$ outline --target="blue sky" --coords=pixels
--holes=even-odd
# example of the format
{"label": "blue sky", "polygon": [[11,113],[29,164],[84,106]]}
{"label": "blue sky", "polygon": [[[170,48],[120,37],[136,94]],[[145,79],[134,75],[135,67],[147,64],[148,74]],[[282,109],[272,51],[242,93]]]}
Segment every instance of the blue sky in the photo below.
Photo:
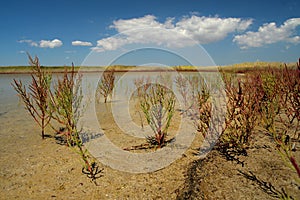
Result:
{"label": "blue sky", "polygon": [[276,0],[272,1],[266,0],[240,1],[226,0],[170,0],[108,1],[93,0],[87,1],[80,0],[64,1],[55,0],[35,1],[31,0],[23,1],[0,1],[0,66],[15,65],[27,65],[28,61],[25,52],[39,56],[42,65],[68,65],[72,62],[79,66],[92,51],[103,56],[112,56],[117,51],[124,53],[128,45],[137,45],[141,48],[153,45],[169,49],[176,52],[186,48],[185,54],[193,54],[193,45],[201,45],[218,66],[242,62],[265,61],[296,62],[300,55],[300,4],[298,0]]}

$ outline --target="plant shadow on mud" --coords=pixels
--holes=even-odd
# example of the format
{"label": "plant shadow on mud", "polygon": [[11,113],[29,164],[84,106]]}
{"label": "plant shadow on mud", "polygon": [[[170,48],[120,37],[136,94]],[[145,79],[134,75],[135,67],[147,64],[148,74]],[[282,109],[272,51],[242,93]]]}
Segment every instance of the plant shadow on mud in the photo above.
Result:
{"label": "plant shadow on mud", "polygon": [[239,174],[246,178],[247,179],[251,181],[256,185],[264,192],[272,197],[274,197],[280,199],[293,199],[293,197],[289,196],[286,191],[282,188],[281,189],[281,190],[276,189],[270,182],[267,182],[257,177],[252,171],[246,172],[244,172],[240,170],[238,170]]}
{"label": "plant shadow on mud", "polygon": [[165,140],[164,144],[160,146],[159,145],[154,136],[147,136],[146,139],[146,143],[129,147],[123,148],[123,150],[127,151],[144,150],[156,150],[156,149],[165,147],[165,146],[173,144],[176,140],[176,138],[172,138],[168,140]]}
{"label": "plant shadow on mud", "polygon": [[[84,132],[80,132],[79,136],[83,144],[87,143],[93,140],[103,136],[105,134],[101,133],[96,133]],[[54,137],[57,144],[62,145],[68,145],[68,143],[67,138],[65,133],[66,129],[67,128],[61,127],[60,127],[58,131]]]}
{"label": "plant shadow on mud", "polygon": [[216,151],[212,151],[208,156],[202,159],[194,160],[196,161],[191,162],[185,174],[185,180],[183,185],[179,188],[174,191],[177,195],[177,200],[188,199],[205,199],[205,195],[201,187],[201,182],[210,174],[206,173],[203,173],[203,168],[206,164],[207,163],[212,162],[215,156],[218,152]]}
{"label": "plant shadow on mud", "polygon": [[227,161],[231,161],[235,163],[244,167],[244,161],[240,160],[240,156],[246,156],[242,153],[238,153],[238,154],[235,152],[231,154],[231,153],[227,151],[223,153],[216,148],[212,148],[214,149],[204,158],[198,159],[190,163],[186,172],[185,176],[185,180],[183,185],[174,192],[177,194],[177,200],[188,199],[206,199],[207,197],[204,190],[202,182],[209,176],[211,176],[211,175],[208,171],[207,173],[203,171],[205,167],[208,163],[213,163],[216,157],[221,157],[227,160]]}
{"label": "plant shadow on mud", "polygon": [[185,176],[186,176],[184,184],[182,188],[175,191],[177,195],[177,200],[186,199],[204,199],[203,193],[201,191],[199,181],[200,183],[203,178],[203,176],[202,176],[198,173],[197,172],[201,170],[204,161],[202,160],[196,160],[191,163],[190,166],[187,171]]}

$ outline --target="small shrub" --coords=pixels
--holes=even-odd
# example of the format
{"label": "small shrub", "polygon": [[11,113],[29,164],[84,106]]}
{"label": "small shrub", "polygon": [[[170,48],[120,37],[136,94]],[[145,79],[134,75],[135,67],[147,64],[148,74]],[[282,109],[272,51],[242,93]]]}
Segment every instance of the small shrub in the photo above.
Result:
{"label": "small shrub", "polygon": [[54,93],[51,92],[51,106],[54,112],[52,116],[57,122],[66,127],[65,133],[67,144],[77,152],[80,156],[84,163],[84,167],[82,168],[82,172],[88,176],[96,184],[96,178],[98,178],[101,171],[98,167],[96,162],[92,159],[87,150],[84,149],[83,143],[80,137],[80,131],[77,126],[78,121],[81,116],[84,109],[82,106],[82,98],[83,98],[81,86],[82,80],[80,76],[75,82],[75,75],[74,67],[72,64],[72,70],[69,76],[67,69],[65,71],[62,79],[58,79],[57,85],[54,85]]}
{"label": "small shrub", "polygon": [[151,81],[150,77],[144,78],[146,77],[142,77],[134,80],[134,84],[137,90],[136,89],[136,93],[135,91],[137,97],[141,97],[144,91],[147,91],[150,85],[151,85],[150,81]]}
{"label": "small shrub", "polygon": [[197,131],[202,133],[203,137],[206,137],[206,133],[209,127],[211,118],[211,113],[212,105],[210,101],[209,100],[210,96],[209,92],[206,87],[202,87],[204,88],[200,91],[198,91],[198,96],[197,100],[198,106],[198,115],[199,117],[195,122],[197,129]]}
{"label": "small shrub", "polygon": [[212,105],[210,101],[210,94],[207,86],[205,82],[203,77],[194,76],[185,77],[181,75],[176,76],[175,81],[176,87],[183,99],[184,106],[183,111],[187,116],[191,117],[198,132],[200,132],[205,138],[208,127],[209,128],[211,117],[211,111]]}
{"label": "small shrub", "polygon": [[101,79],[98,85],[98,90],[100,94],[104,97],[104,103],[106,103],[108,98],[108,97],[112,97],[112,94],[115,83],[115,74],[114,69],[108,69],[103,72]]}
{"label": "small shrub", "polygon": [[225,122],[225,126],[219,139],[218,148],[223,150],[230,149],[234,149],[238,152],[245,152],[246,148],[249,146],[252,132],[257,123],[259,119],[259,111],[260,107],[259,102],[261,102],[263,95],[260,78],[258,75],[249,73],[245,76],[243,80],[239,79],[235,82],[229,77],[224,78],[227,100],[227,112]]}
{"label": "small shrub", "polygon": [[27,91],[21,80],[18,81],[14,79],[14,83],[12,85],[18,94],[23,101],[25,105],[26,110],[28,111],[35,121],[42,129],[41,133],[43,140],[45,137],[45,127],[50,123],[52,112],[48,105],[49,103],[49,94],[52,76],[50,74],[46,74],[42,69],[38,57],[32,58],[28,53],[29,62],[32,67],[32,75],[31,73],[32,81],[28,87],[30,91]]}
{"label": "small shrub", "polygon": [[259,72],[262,82],[263,95],[264,94],[262,101],[260,103],[261,106],[260,111],[263,124],[264,128],[267,130],[273,129],[275,120],[279,113],[281,108],[281,98],[283,90],[282,89],[282,85],[280,84],[281,80],[280,81],[281,77],[280,72],[278,69],[268,68],[265,70],[257,72],[258,74]]}
{"label": "small shrub", "polygon": [[161,85],[157,84],[151,84],[148,89],[142,92],[139,99],[141,108],[144,114],[148,124],[149,124],[155,135],[147,140],[152,144],[158,145],[159,148],[165,145],[166,138],[168,129],[172,118],[174,113],[175,101],[175,95],[165,87]]}
{"label": "small shrub", "polygon": [[72,64],[72,70],[70,74],[68,72],[66,68],[62,78],[58,78],[57,83],[53,85],[54,91],[51,91],[51,97],[50,106],[53,111],[52,118],[58,122],[58,123],[66,128],[66,131],[64,131],[66,138],[66,142],[68,142],[69,146],[73,146],[72,134],[77,128],[76,126],[81,115],[82,110],[81,103],[83,97],[81,87],[81,78],[77,78],[77,82],[75,82],[76,74],[74,70],[74,66]]}
{"label": "small shrub", "polygon": [[[295,69],[288,69],[286,65],[282,72],[284,75],[281,84],[283,85],[283,89],[282,89],[284,92],[282,102],[284,105],[284,111],[287,116],[289,120],[289,123],[293,123],[295,120],[299,122],[300,120],[300,58],[297,64],[297,68]],[[299,135],[297,137],[299,140]]]}
{"label": "small shrub", "polygon": [[183,99],[183,104],[185,104],[180,106],[184,106],[183,111],[186,112],[189,108],[189,95],[190,91],[188,79],[181,74],[180,74],[175,77],[175,84],[178,91],[182,97]]}
{"label": "small shrub", "polygon": [[203,137],[206,137],[206,133],[210,123],[211,117],[211,111],[212,105],[211,103],[210,92],[207,85],[206,84],[204,78],[199,76],[192,76],[188,78],[188,80],[190,88],[190,93],[189,98],[192,100],[190,104],[191,111],[190,111],[193,117],[194,123],[196,127],[198,132],[202,133]]}

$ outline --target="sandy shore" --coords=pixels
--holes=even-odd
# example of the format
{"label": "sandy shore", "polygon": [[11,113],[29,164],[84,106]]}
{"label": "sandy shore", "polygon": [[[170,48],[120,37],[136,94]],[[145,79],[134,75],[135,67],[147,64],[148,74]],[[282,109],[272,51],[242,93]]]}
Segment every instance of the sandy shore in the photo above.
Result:
{"label": "sandy shore", "polygon": [[[76,153],[66,146],[57,144],[54,138],[41,139],[39,135],[40,131],[27,112],[23,109],[23,105],[18,105],[16,100],[1,105],[0,116],[0,161],[0,199],[250,199],[276,199],[272,194],[260,187],[257,183],[246,178],[243,174],[252,172],[259,179],[270,183],[279,191],[283,188],[295,199],[300,199],[300,191],[297,187],[293,177],[296,177],[296,173],[284,164],[269,136],[265,135],[259,128],[254,133],[253,144],[248,151],[248,156],[242,156],[238,159],[243,162],[243,166],[234,161],[228,161],[216,151],[211,151],[205,159],[199,160],[194,154],[201,145],[202,137],[199,133],[195,133],[195,138],[189,149],[178,159],[167,167],[154,172],[137,174],[120,171],[99,163],[103,169],[102,176],[97,181],[100,186],[95,186],[81,171],[83,164]],[[112,118],[111,110],[102,103],[98,105],[102,128],[109,139],[117,146],[121,148],[142,143],[144,139],[134,139],[122,133]],[[179,113],[176,111],[170,134],[176,130],[176,125],[180,119]],[[134,118],[138,117],[133,106],[131,113]],[[54,130],[47,129],[47,134],[54,135]],[[298,150],[295,158],[300,161],[300,155]],[[300,149],[299,142],[296,149]],[[140,122],[136,119],[136,123]]]}

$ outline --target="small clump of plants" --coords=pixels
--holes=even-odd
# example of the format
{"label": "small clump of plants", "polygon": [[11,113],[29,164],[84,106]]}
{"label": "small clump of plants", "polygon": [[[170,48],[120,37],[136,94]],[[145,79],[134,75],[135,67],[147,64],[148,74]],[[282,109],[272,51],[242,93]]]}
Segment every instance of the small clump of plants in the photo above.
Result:
{"label": "small clump of plants", "polygon": [[225,120],[225,124],[221,135],[218,142],[217,147],[221,152],[227,154],[234,153],[243,155],[247,155],[247,149],[251,143],[253,131],[260,119],[259,117],[260,103],[263,98],[263,94],[261,86],[261,79],[257,74],[253,73],[249,73],[244,76],[242,80],[239,78],[235,79],[229,74],[223,74],[223,79],[225,84],[226,100],[226,106],[227,110]]}
{"label": "small clump of plants", "polygon": [[[285,65],[278,68],[271,68],[253,69],[244,73],[243,75],[221,71],[225,87],[226,111],[225,122],[223,126],[222,132],[216,145],[215,149],[228,160],[235,161],[243,166],[245,163],[239,160],[239,156],[248,156],[248,148],[255,148],[253,140],[254,134],[258,134],[256,128],[263,128],[267,136],[272,140],[276,150],[284,162],[296,175],[294,182],[299,188],[300,178],[300,168],[295,154],[300,141],[300,122],[299,118],[300,104],[300,59],[295,67],[288,67]],[[284,199],[293,199],[291,195],[283,188],[277,189],[270,183],[257,177],[257,176],[250,171],[241,173],[244,177],[254,182],[267,193],[277,198]],[[207,128],[206,124],[207,118],[202,118],[199,112],[198,114],[199,124],[201,128],[197,131],[204,133]],[[181,87],[187,87],[183,80],[177,78],[177,82],[181,83]],[[182,96],[187,96],[185,90],[181,90]],[[201,110],[203,104],[199,103],[197,109]],[[199,95],[205,100],[205,95]],[[211,108],[207,107],[207,114]],[[204,102],[199,99],[198,102]]]}
{"label": "small clump of plants", "polygon": [[[82,99],[83,97],[81,87],[81,77],[76,78],[76,74],[73,63],[71,71],[65,70],[62,78],[58,78],[56,83],[54,83],[52,88],[51,86],[52,75],[45,72],[40,65],[38,57],[32,58],[28,53],[29,60],[33,70],[31,75],[32,81],[28,88],[20,81],[14,80],[13,86],[16,91],[24,103],[26,108],[35,121],[42,129],[42,138],[45,139],[45,128],[48,124],[55,130],[61,134],[65,143],[77,153],[78,153],[83,161],[84,165],[81,172],[85,174],[96,184],[96,179],[100,177],[102,171],[95,161],[84,147],[83,143],[80,136],[81,131],[78,127],[78,121],[84,111],[84,107],[82,107]],[[59,131],[51,124],[52,120],[57,122],[60,126]]]}
{"label": "small clump of plants", "polygon": [[[289,68],[285,65],[282,69],[278,70],[274,69],[268,69],[267,73],[268,75],[263,84],[265,87],[266,98],[264,103],[266,104],[262,110],[261,115],[264,116],[264,128],[273,139],[276,145],[277,150],[286,164],[298,174],[298,181],[300,181],[300,169],[295,157],[294,153],[296,150],[296,143],[299,142],[300,136],[300,63],[300,59],[295,68]],[[273,84],[274,80],[277,84]],[[273,120],[269,119],[273,117]]]}

